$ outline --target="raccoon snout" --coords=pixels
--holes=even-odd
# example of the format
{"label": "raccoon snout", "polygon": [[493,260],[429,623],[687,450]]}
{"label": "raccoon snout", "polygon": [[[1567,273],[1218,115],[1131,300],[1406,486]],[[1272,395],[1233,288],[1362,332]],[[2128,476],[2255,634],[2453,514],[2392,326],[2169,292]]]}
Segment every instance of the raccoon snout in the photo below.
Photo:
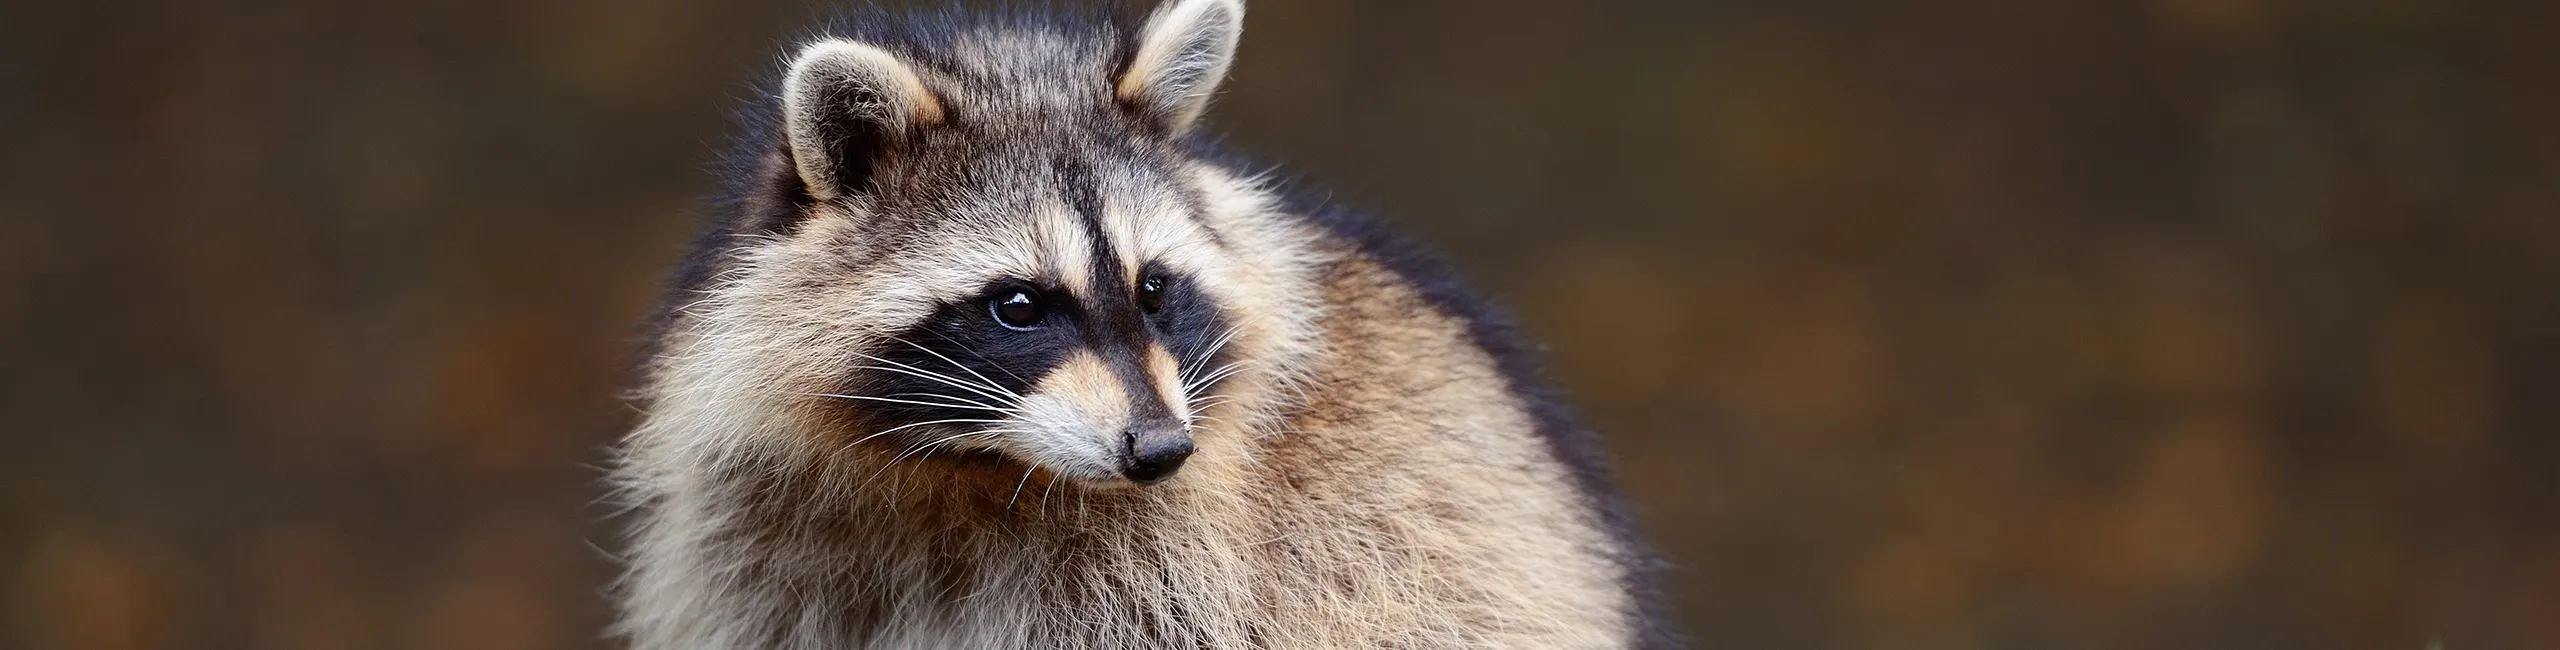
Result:
{"label": "raccoon snout", "polygon": [[1123,434],[1124,441],[1122,473],[1125,478],[1141,484],[1153,484],[1171,478],[1194,451],[1193,441],[1189,433],[1179,423],[1167,423],[1136,426]]}

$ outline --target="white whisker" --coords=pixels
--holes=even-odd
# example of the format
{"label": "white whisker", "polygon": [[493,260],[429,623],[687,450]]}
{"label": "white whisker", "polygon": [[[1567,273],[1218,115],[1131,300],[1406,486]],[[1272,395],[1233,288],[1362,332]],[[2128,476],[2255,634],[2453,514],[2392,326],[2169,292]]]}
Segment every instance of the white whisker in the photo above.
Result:
{"label": "white whisker", "polygon": [[868,485],[899,462],[920,452],[928,452],[946,443],[977,436],[997,434],[1015,430],[991,429],[952,435],[911,447],[884,463],[879,468],[863,481],[863,484]]}
{"label": "white whisker", "polygon": [[1021,395],[1005,388],[983,375],[948,357],[923,346],[901,339],[892,336],[892,340],[908,345],[944,361],[960,369],[983,382],[984,386],[1000,391],[1017,402],[1022,399]]}
{"label": "white whisker", "polygon": [[1217,352],[1232,341],[1241,332],[1242,324],[1230,326],[1227,330],[1214,340],[1200,352],[1194,355],[1188,370],[1182,373],[1177,377],[1185,384],[1191,383],[1189,378]]}
{"label": "white whisker", "polygon": [[890,364],[895,367],[871,366],[857,366],[857,368],[893,372],[930,380],[964,389],[996,401],[1009,401],[1006,395],[988,391],[986,387],[977,386],[969,382],[943,374],[919,369],[900,363],[865,354],[855,353],[859,356]]}
{"label": "white whisker", "polygon": [[998,363],[976,349],[962,344],[949,336],[938,331],[928,329],[927,332],[938,338],[951,343],[974,356],[988,362],[988,364],[1020,383],[1029,384],[1030,382],[1019,375],[1006,368],[1003,364]]}
{"label": "white whisker", "polygon": [[971,408],[1007,412],[1014,412],[1014,409],[994,406],[979,401],[948,394],[915,392],[916,393],[898,393],[889,395],[886,397],[928,397],[942,399],[967,405]]}
{"label": "white whisker", "polygon": [[1017,486],[1008,500],[1007,506],[1007,510],[1011,510],[1014,505],[1017,501],[1023,487],[1032,474],[1036,472],[1039,467],[1037,463],[1032,463],[1026,470],[1022,478],[1018,481]]}
{"label": "white whisker", "polygon": [[1186,395],[1194,395],[1214,385],[1218,382],[1240,371],[1249,365],[1249,361],[1237,361],[1220,367],[1204,376],[1186,384],[1183,388]]}
{"label": "white whisker", "polygon": [[893,427],[869,434],[847,445],[857,445],[874,438],[898,431],[917,427],[941,424],[966,423],[1002,423],[1006,420],[972,419],[948,419],[913,423]]}
{"label": "white whisker", "polygon": [[939,403],[860,395],[819,393],[808,393],[809,396],[854,400],[874,401],[910,405],[949,408],[984,410],[1008,413],[1019,413],[1011,409]]}

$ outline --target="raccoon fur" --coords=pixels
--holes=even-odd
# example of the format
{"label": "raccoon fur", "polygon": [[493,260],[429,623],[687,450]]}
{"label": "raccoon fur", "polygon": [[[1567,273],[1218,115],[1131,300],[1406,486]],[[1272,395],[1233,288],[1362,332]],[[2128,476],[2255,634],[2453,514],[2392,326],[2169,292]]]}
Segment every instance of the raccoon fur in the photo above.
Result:
{"label": "raccoon fur", "polygon": [[1023,11],[863,17],[796,48],[729,169],[732,185],[662,311],[637,399],[645,415],[621,445],[613,479],[632,523],[615,632],[637,648],[1623,648],[1662,642],[1646,587],[1649,565],[1599,467],[1593,440],[1537,382],[1532,360],[1496,314],[1416,253],[1350,213],[1292,199],[1200,137],[1199,121],[1235,53],[1244,14],[1242,0],[1169,0],[1133,30],[1100,15]]}

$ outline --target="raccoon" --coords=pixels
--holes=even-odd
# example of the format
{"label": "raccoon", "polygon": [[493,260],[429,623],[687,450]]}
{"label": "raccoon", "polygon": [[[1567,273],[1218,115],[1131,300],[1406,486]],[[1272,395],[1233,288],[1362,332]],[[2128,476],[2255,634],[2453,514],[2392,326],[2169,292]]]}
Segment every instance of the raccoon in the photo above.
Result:
{"label": "raccoon", "polygon": [[1131,30],[1102,15],[1049,10],[864,17],[796,48],[729,169],[732,185],[663,308],[637,400],[645,415],[621,444],[614,479],[632,524],[616,632],[636,648],[1620,648],[1666,643],[1647,585],[1653,568],[1603,475],[1591,437],[1536,380],[1532,360],[1501,318],[1414,250],[1350,212],[1296,199],[1201,136],[1200,119],[1235,55],[1245,10],[1241,0],[1169,0]]}

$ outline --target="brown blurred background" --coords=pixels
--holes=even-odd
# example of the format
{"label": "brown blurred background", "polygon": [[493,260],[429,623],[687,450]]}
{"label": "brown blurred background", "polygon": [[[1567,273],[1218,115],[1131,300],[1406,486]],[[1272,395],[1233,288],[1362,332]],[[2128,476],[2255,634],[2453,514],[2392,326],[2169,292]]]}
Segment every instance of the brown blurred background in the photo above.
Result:
{"label": "brown blurred background", "polygon": [[[1702,647],[1909,648],[2560,648],[2560,190],[2560,11],[2554,3],[2426,0],[1480,1],[1254,0],[1241,65],[1214,116],[1234,144],[1434,243],[1511,304],[1552,352],[1554,373],[1609,439],[1654,540],[1678,564],[1677,611]],[[730,108],[825,3],[652,0],[15,2],[0,10],[0,648],[571,648],[596,646],[613,532],[594,505],[601,448],[633,419],[616,398],[640,323],[687,234]]]}

